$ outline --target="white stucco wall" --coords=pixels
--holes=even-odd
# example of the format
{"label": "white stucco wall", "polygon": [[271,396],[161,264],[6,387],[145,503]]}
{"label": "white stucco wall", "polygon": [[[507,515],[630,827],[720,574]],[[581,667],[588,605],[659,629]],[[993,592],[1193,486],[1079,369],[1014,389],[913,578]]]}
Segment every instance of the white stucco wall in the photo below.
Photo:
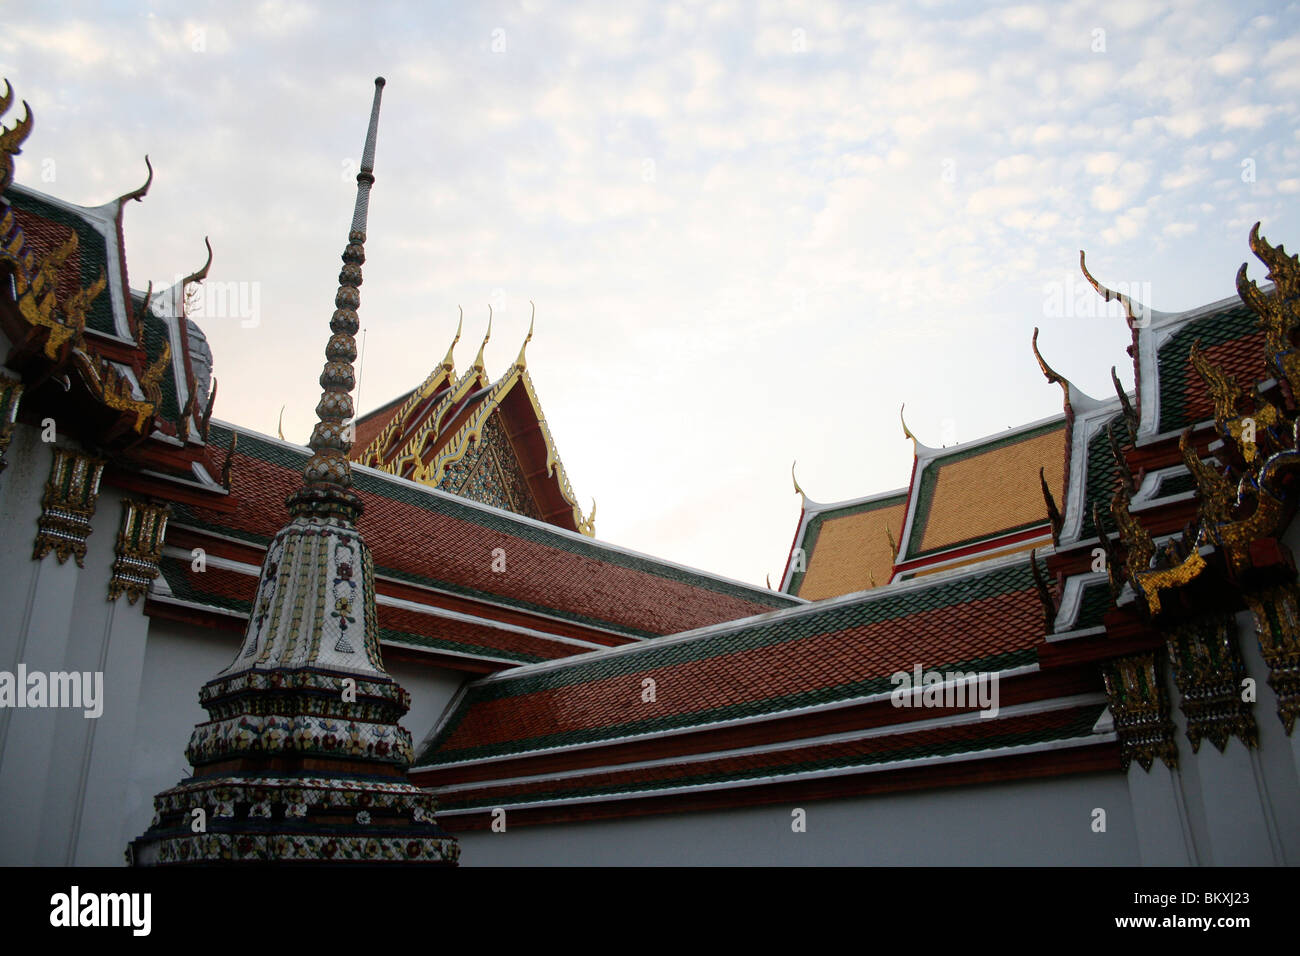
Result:
{"label": "white stucco wall", "polygon": [[[792,805],[697,813],[684,813],[561,825],[510,827],[508,815],[505,833],[474,831],[459,834],[463,866],[518,865],[673,866],[692,865],[1139,865],[1140,856],[1124,774],[1118,773],[974,786],[798,804],[806,811],[806,833],[792,832]],[[1106,833],[1092,832],[1093,808],[1106,810]]]}

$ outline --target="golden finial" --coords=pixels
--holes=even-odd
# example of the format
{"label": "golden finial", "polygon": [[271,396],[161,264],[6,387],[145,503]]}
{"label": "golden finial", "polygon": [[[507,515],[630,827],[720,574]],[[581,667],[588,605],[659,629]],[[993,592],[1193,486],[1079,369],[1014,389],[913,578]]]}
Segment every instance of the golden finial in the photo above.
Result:
{"label": "golden finial", "polygon": [[457,330],[442,362],[442,366],[448,369],[454,368],[453,357],[453,351],[461,336],[463,325],[463,308],[458,306],[459,313]]}
{"label": "golden finial", "polygon": [[905,437],[909,439],[913,442],[914,450],[914,455],[916,454],[920,443],[916,437],[908,427],[904,417],[905,403],[900,406],[900,421]]}
{"label": "golden finial", "polygon": [[140,187],[123,195],[118,200],[119,204],[124,204],[130,200],[141,201],[147,194],[151,185],[154,173],[147,153],[145,159],[146,166],[148,170],[148,175],[144,184]]}
{"label": "golden finial", "polygon": [[533,336],[535,316],[535,305],[530,299],[530,306],[532,306],[532,313],[530,316],[530,324],[528,332],[519,352],[515,365],[520,368],[525,368],[525,349]]}
{"label": "golden finial", "polygon": [[1131,297],[1125,294],[1115,292],[1102,285],[1091,275],[1086,266],[1084,250],[1080,250],[1080,268],[1087,280],[1097,293],[1103,297],[1105,301],[1119,301],[1125,309],[1128,324],[1131,329],[1139,322],[1137,313],[1143,313],[1149,318],[1151,309],[1139,302],[1135,304]]}
{"label": "golden finial", "polygon": [[795,475],[795,467],[798,461],[796,460],[792,461],[791,474],[794,490],[796,493],[800,494],[806,504],[808,497],[799,484]]}
{"label": "golden finial", "polygon": [[491,305],[489,303],[489,321],[484,339],[481,344],[474,362],[472,368],[480,371],[484,371],[484,350],[486,345],[490,339],[493,314]]}
{"label": "golden finial", "polygon": [[1066,405],[1069,406],[1069,382],[1049,366],[1043,358],[1037,346],[1037,340],[1040,330],[1035,326],[1031,341],[1031,347],[1040,369],[1049,382],[1060,385],[1063,391]]}
{"label": "golden finial", "polygon": [[281,440],[285,440],[282,428],[284,411],[287,406],[282,405],[279,417],[279,421],[277,427],[278,435]]}
{"label": "golden finial", "polygon": [[766,585],[769,590],[772,590],[772,586],[770,578],[770,573],[766,573],[765,577],[766,581]]}
{"label": "golden finial", "polygon": [[891,529],[886,525],[885,529],[889,548],[891,556],[891,560],[896,560],[898,555],[898,545],[892,535]]}

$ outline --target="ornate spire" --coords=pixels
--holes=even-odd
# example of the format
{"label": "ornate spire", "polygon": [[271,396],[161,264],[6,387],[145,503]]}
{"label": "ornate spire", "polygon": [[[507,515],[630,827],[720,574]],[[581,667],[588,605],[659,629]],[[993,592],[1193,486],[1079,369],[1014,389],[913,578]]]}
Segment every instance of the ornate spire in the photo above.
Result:
{"label": "ornate spire", "polygon": [[[321,382],[323,389],[302,488],[288,497],[291,518],[268,545],[244,638],[233,662],[200,690],[200,700],[210,718],[196,726],[186,753],[194,775],[155,797],[156,816],[151,828],[131,845],[130,859],[142,864],[276,862],[453,863],[459,846],[434,820],[434,797],[405,779],[412,755],[411,734],[398,723],[410,707],[410,697],[383,668],[376,613],[373,559],[354,520],[362,512],[346,455],[353,407],[351,396],[368,195],[373,182],[374,148],[383,78],[377,81],[355,205]],[[196,808],[206,812],[207,832],[194,833],[189,821]]]}
{"label": "ornate spire", "polygon": [[347,454],[351,447],[353,407],[351,392],[356,382],[353,363],[357,355],[355,336],[359,326],[358,310],[360,302],[369,195],[375,179],[373,174],[376,137],[384,78],[376,78],[371,115],[360,170],[357,175],[357,194],[348,242],[342,255],[343,264],[330,327],[333,333],[325,348],[326,361],[319,381],[324,391],[316,409],[318,419],[309,441],[312,455],[304,469],[304,487],[289,497],[288,504],[292,514],[334,515],[352,522],[362,511],[361,501],[352,490],[352,472]]}

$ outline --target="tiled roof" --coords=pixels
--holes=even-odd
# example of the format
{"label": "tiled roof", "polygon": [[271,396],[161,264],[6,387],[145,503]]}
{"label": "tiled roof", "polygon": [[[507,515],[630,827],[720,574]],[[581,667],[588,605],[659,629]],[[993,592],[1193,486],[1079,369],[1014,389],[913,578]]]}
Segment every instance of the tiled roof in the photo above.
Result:
{"label": "tiled roof", "polygon": [[409,390],[384,404],[357,418],[353,443],[354,459],[369,446],[376,436],[389,424],[405,402],[412,396],[414,390]]}
{"label": "tiled roof", "polygon": [[1222,368],[1244,387],[1269,377],[1262,345],[1262,336],[1256,315],[1242,303],[1216,313],[1198,318],[1179,330],[1159,347],[1159,431],[1163,433],[1211,419],[1213,412],[1208,391],[1190,361],[1190,348],[1197,339],[1201,339],[1201,350],[1209,362]]}
{"label": "tiled roof", "polygon": [[[354,484],[366,507],[358,525],[374,555],[376,574],[637,637],[652,637],[757,614],[797,603],[794,598],[655,560],[365,468],[354,466]],[[285,522],[285,496],[299,486],[308,451],[241,430],[231,472],[231,495],[237,506],[230,514],[178,503],[172,521],[264,546]],[[214,421],[210,440],[220,450],[230,445],[231,428]],[[493,571],[494,549],[505,552],[505,572]]]}
{"label": "tiled roof", "polygon": [[[466,620],[461,616],[435,615],[392,605],[381,600],[376,604],[380,640],[385,643],[527,664],[582,653],[593,648],[542,636],[534,636],[486,621],[480,623]],[[172,595],[183,601],[232,612],[246,618],[250,612],[258,581],[257,575],[211,565],[201,572],[193,570],[191,561],[165,555],[160,563],[161,572]]]}
{"label": "tiled roof", "polygon": [[[103,272],[108,276],[110,266],[105,238],[91,223],[71,210],[50,202],[24,189],[10,188],[3,195],[10,203],[29,246],[42,256],[61,245],[74,230],[78,238],[79,273],[66,264],[60,272],[57,290],[58,300],[63,301],[81,288],[91,286]],[[93,301],[86,315],[86,328],[117,336],[110,295],[107,289]]]}
{"label": "tiled roof", "polygon": [[1066,430],[1063,418],[995,440],[939,454],[923,462],[914,492],[916,502],[907,544],[907,560],[1044,524],[1047,520],[1038,471],[1044,467],[1048,484],[1057,500],[1061,499],[1064,480]]}
{"label": "tiled roof", "polygon": [[1111,610],[1113,606],[1110,594],[1110,586],[1106,580],[1084,584],[1078,611],[1072,626],[1075,630],[1100,626],[1106,613]]}
{"label": "tiled roof", "polygon": [[804,550],[806,570],[792,572],[789,592],[809,600],[816,600],[867,589],[875,585],[887,584],[891,574],[893,562],[887,530],[896,543],[901,536],[906,502],[906,490],[898,493],[855,504],[822,510],[811,516],[801,538],[794,546]]}
{"label": "tiled roof", "polygon": [[[1042,629],[1042,612],[1027,563],[1019,559],[951,578],[872,591],[708,629],[701,632],[524,669],[474,683],[416,764],[427,766],[687,727],[852,699],[891,690],[890,675],[921,664],[924,668],[1000,670],[1034,663]],[[655,701],[642,701],[643,680],[655,680]]]}
{"label": "tiled roof", "polygon": [[858,768],[869,769],[903,761],[963,754],[978,754],[1001,749],[1090,737],[1104,704],[1094,703],[1050,711],[906,732],[869,735],[856,739],[795,746],[686,762],[663,761],[654,766],[565,775],[514,782],[436,791],[442,811],[645,792],[786,777],[817,772]]}
{"label": "tiled roof", "polygon": [[[1103,531],[1107,534],[1115,534],[1116,528],[1110,509],[1110,503],[1119,482],[1119,472],[1106,428],[1102,426],[1088,442],[1086,449],[1084,504],[1080,535],[1081,539],[1087,539],[1098,534],[1093,521],[1093,505],[1097,506],[1102,517]],[[1134,439],[1123,413],[1117,413],[1108,422],[1120,447],[1131,445]]]}

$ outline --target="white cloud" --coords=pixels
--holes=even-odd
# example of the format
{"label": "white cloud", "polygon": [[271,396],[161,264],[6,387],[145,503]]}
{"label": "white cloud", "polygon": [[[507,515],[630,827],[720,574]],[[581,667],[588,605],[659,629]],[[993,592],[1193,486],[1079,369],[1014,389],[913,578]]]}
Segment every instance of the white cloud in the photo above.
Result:
{"label": "white cloud", "polygon": [[[6,72],[37,113],[37,131],[19,160],[19,180],[34,181],[46,155],[59,159],[55,195],[96,202],[139,184],[140,155],[149,150],[159,175],[149,199],[127,215],[132,276],[169,276],[198,264],[203,233],[212,232],[218,273],[261,280],[276,316],[255,334],[212,325],[223,417],[272,430],[280,403],[309,419],[318,360],[299,357],[300,342],[322,330],[317,300],[328,301],[351,200],[339,163],[357,151],[374,74],[388,75],[367,267],[367,405],[420,380],[443,349],[462,301],[479,336],[494,289],[508,290],[488,362],[513,359],[531,297],[538,302],[538,334],[529,355],[574,484],[601,497],[602,533],[622,543],[760,582],[763,569],[749,550],[725,544],[760,527],[778,565],[794,519],[762,495],[770,476],[760,470],[743,492],[707,502],[717,521],[702,537],[674,528],[664,515],[696,513],[673,503],[646,517],[644,501],[662,501],[662,480],[627,465],[642,453],[626,434],[649,436],[687,461],[709,459],[717,433],[780,458],[826,436],[809,433],[796,405],[754,382],[828,369],[824,406],[839,428],[861,426],[864,446],[905,446],[878,412],[906,395],[937,421],[956,390],[1024,410],[1024,379],[988,377],[1004,360],[986,344],[1032,326],[1042,303],[1014,298],[1048,270],[1074,269],[1080,244],[1157,271],[1164,255],[1177,261],[1186,306],[1221,296],[1224,221],[1264,218],[1300,188],[1297,124],[1300,42],[1293,13],[1252,19],[1229,8],[1122,0],[968,10],[961,4],[738,3],[609,6],[578,0],[558,11],[546,5],[406,7],[387,17],[342,18],[324,6],[253,1],[179,16],[55,15],[38,6],[0,37]],[[906,447],[890,470],[840,444],[825,454],[825,485],[862,495],[906,482]],[[1100,392],[1122,341],[1078,340],[1078,368],[1096,367]],[[666,422],[697,421],[695,381],[708,381],[715,423],[664,430]],[[972,438],[1008,423],[980,424],[982,401],[960,428]],[[1257,191],[1239,181],[1243,155],[1259,160]],[[637,398],[636,382],[663,385],[653,412]],[[922,356],[938,370],[920,396],[914,378]],[[509,46],[500,56],[487,49],[493,28],[506,28]],[[206,26],[206,57],[193,54],[188,30]],[[1107,30],[1107,52],[1090,52],[1093,27]],[[804,29],[807,52],[795,54],[793,29]],[[437,339],[432,359],[410,342]],[[732,414],[738,395],[756,415]],[[786,492],[779,461],[769,479]]]}
{"label": "white cloud", "polygon": [[1232,128],[1244,128],[1253,129],[1263,126],[1275,109],[1271,105],[1257,104],[1232,107],[1225,111],[1222,117],[1222,122],[1225,127]]}

